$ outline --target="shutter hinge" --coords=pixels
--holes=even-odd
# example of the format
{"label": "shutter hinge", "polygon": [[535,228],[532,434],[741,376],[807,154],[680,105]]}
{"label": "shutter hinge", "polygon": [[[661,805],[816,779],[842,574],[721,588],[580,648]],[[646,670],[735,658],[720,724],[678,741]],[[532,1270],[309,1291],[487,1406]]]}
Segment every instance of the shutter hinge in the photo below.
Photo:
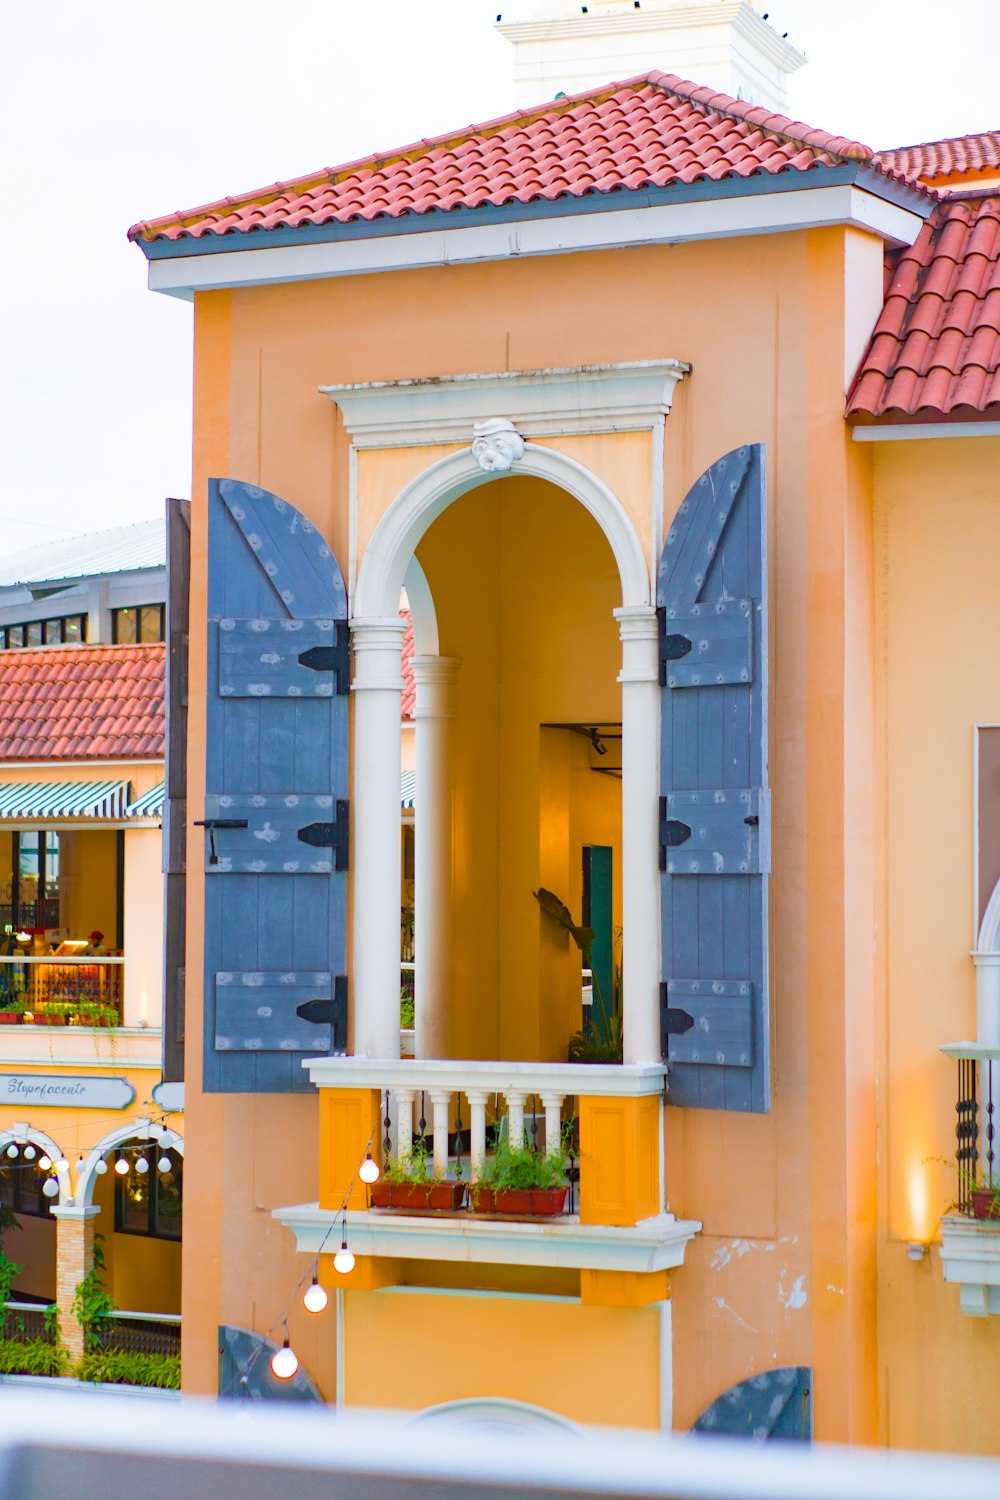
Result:
{"label": "shutter hinge", "polygon": [[348,999],[348,983],[346,975],[336,975],[334,981],[334,990],[332,999],[312,999],[296,1007],[296,1014],[302,1019],[313,1024],[329,1024],[331,1028],[331,1051],[344,1055],[347,1049]]}
{"label": "shutter hinge", "polygon": [[666,622],[666,609],[660,605],[657,609],[658,636],[659,686],[667,687],[667,662],[682,659],[690,653],[693,648],[691,640],[687,636],[677,633],[668,633]]}
{"label": "shutter hinge", "polygon": [[334,851],[334,868],[339,871],[347,871],[349,862],[349,804],[347,800],[338,799],[336,803],[336,817],[334,822],[315,822],[299,829],[296,834],[299,841],[312,847],[322,848],[329,847]]}
{"label": "shutter hinge", "polygon": [[694,1026],[694,1018],[690,1013],[679,1007],[669,1006],[668,982],[660,982],[661,1056],[667,1058],[670,1035],[683,1035]]}
{"label": "shutter hinge", "polygon": [[346,695],[350,688],[350,630],[347,621],[336,621],[335,626],[335,644],[331,646],[314,646],[298,655],[298,663],[310,670],[318,672],[333,672],[336,676],[337,696]]}
{"label": "shutter hinge", "polygon": [[659,866],[662,873],[667,870],[667,849],[682,846],[691,836],[691,827],[682,821],[667,818],[667,798],[663,795],[659,799],[659,817],[660,833]]}

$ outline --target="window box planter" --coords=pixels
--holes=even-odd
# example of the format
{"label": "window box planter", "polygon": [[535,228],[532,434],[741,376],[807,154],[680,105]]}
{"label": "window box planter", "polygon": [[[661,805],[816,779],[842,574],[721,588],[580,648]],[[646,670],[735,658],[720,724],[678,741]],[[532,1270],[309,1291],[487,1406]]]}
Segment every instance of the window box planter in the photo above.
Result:
{"label": "window box planter", "polygon": [[38,1025],[59,1026],[65,1026],[67,1023],[67,1017],[64,1013],[53,1011],[39,1010],[34,1012],[34,1024]]}
{"label": "window box planter", "polygon": [[554,1188],[513,1189],[494,1190],[489,1188],[473,1189],[471,1199],[473,1211],[480,1214],[491,1214],[521,1217],[554,1217],[564,1212],[568,1190],[566,1186]]}
{"label": "window box planter", "polygon": [[17,1011],[7,1010],[0,1010],[0,1025],[11,1025],[20,1024],[21,1020],[21,1013]]}
{"label": "window box planter", "polygon": [[972,1211],[975,1218],[981,1220],[1000,1220],[1000,1198],[996,1189],[990,1188],[974,1189],[971,1194]]}
{"label": "window box planter", "polygon": [[465,1183],[449,1180],[424,1183],[397,1183],[381,1180],[370,1187],[372,1207],[414,1212],[419,1211],[454,1212],[462,1207],[466,1189]]}

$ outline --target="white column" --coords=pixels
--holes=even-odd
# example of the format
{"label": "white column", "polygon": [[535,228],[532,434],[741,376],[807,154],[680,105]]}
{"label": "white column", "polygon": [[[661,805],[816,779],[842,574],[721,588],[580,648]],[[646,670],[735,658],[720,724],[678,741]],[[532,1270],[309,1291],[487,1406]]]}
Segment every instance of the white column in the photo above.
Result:
{"label": "white column", "polygon": [[433,1166],[435,1174],[446,1172],[448,1163],[448,1127],[451,1090],[431,1089],[430,1094],[432,1104],[433,1134]]}
{"label": "white column", "polygon": [[561,1133],[561,1112],[563,1100],[563,1094],[542,1094],[542,1101],[545,1114],[545,1146],[546,1154],[555,1152],[560,1147]]}
{"label": "white column", "polygon": [[615,610],[622,643],[622,669],[618,679],[622,687],[622,829],[624,1062],[629,1063],[654,1062],[660,1059],[659,1010],[660,954],[659,803],[660,717],[656,610],[650,606],[633,606]]}
{"label": "white column", "polygon": [[406,1090],[396,1089],[394,1094],[397,1113],[397,1161],[409,1158],[412,1152],[412,1138],[413,1104],[416,1090]]}
{"label": "white column", "polygon": [[486,1156],[486,1147],[485,1140],[487,1091],[465,1089],[470,1109],[470,1150],[471,1176],[473,1181],[478,1180],[482,1166]]}
{"label": "white column", "polygon": [[415,656],[412,663],[415,687],[415,767],[416,771],[414,873],[415,899],[414,946],[415,970],[415,1057],[440,1058],[448,1056],[448,1026],[450,1010],[453,867],[453,722],[455,715],[455,686],[460,659],[435,656]]}
{"label": "white column", "polygon": [[507,1091],[506,1096],[508,1115],[509,1144],[511,1149],[522,1149],[525,1143],[524,1138],[524,1106],[526,1095],[522,1092]]}
{"label": "white column", "polygon": [[400,777],[401,655],[404,621],[393,619],[352,619],[354,718],[353,797],[351,811],[351,862],[353,869],[353,1008],[355,1054],[388,1059],[399,1058],[400,930],[401,884],[400,857]]}
{"label": "white column", "polygon": [[975,951],[972,955],[976,968],[977,1026],[976,1041],[985,1046],[1000,1047],[1000,953]]}

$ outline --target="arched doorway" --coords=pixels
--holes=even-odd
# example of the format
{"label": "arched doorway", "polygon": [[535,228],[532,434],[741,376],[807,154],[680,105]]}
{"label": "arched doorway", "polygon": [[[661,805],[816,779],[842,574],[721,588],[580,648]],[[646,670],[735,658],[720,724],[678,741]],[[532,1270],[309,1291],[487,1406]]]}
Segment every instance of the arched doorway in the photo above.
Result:
{"label": "arched doorway", "polygon": [[[525,699],[506,725],[495,711],[480,717],[480,752],[498,789],[490,816],[510,834],[517,823],[522,856],[533,839],[535,855],[505,868],[504,839],[498,837],[492,875],[482,854],[463,864],[455,845],[455,889],[468,919],[477,893],[494,907],[480,948],[493,987],[500,972],[501,891],[504,908],[524,900],[537,929],[530,893],[541,879],[540,788],[560,758],[553,736],[621,725],[623,804],[629,812],[620,822],[621,924],[629,954],[624,999],[626,1061],[658,1060],[657,738],[658,722],[656,626],[646,557],[628,513],[598,477],[562,453],[528,444],[509,479],[483,472],[470,449],[434,463],[403,490],[376,527],[362,561],[351,624],[355,655],[355,891],[364,895],[354,903],[355,1051],[388,1058],[399,1054],[399,975],[392,932],[398,928],[399,670],[402,627],[395,610],[415,553],[434,601],[441,664],[464,662],[461,627],[446,635],[441,614],[465,618],[477,660],[461,677],[484,682],[492,675]],[[481,1025],[448,1036],[452,1056],[565,1057],[565,1017],[546,1036],[536,1003],[536,1028],[502,1035],[497,1004],[493,1039]],[[439,788],[438,804],[423,814],[440,829],[443,802],[449,802],[459,839],[477,825],[466,760],[465,775]],[[520,993],[538,989],[538,945],[514,945],[506,940]],[[449,720],[456,712],[440,690],[432,720]],[[450,974],[439,967],[431,986],[438,995],[450,989]],[[433,665],[425,656],[414,665],[418,683],[432,677]],[[456,977],[466,983],[471,941],[456,962]],[[449,910],[447,894],[438,887],[433,898],[437,912]],[[494,628],[502,615],[509,621],[507,639]],[[500,511],[521,517],[503,527]],[[528,744],[529,697],[535,710]],[[567,637],[558,620],[575,621]]]}

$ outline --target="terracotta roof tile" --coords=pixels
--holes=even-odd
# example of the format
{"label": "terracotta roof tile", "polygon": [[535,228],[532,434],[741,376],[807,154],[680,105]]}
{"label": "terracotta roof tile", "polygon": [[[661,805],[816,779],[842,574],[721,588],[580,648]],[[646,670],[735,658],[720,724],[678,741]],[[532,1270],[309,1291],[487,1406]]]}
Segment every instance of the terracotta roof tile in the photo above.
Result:
{"label": "terracotta roof tile", "polygon": [[816,169],[856,161],[901,181],[904,173],[876,158],[870,148],[661,72],[652,73],[552,102],[432,140],[428,140],[256,191],[135,225],[128,236],[143,243],[254,234],[457,209],[582,197],[589,194]]}
{"label": "terracotta roof tile", "polygon": [[876,156],[877,163],[908,178],[926,181],[959,175],[986,174],[1000,171],[1000,130],[879,151]]}
{"label": "terracotta roof tile", "polygon": [[847,414],[857,420],[918,421],[1000,419],[1000,194],[971,191],[938,204],[913,245],[901,252],[882,314],[848,400]]}
{"label": "terracotta roof tile", "polygon": [[400,611],[401,618],[406,621],[406,628],[403,639],[402,652],[402,675],[404,684],[401,713],[403,719],[412,719],[414,715],[415,699],[415,687],[412,662],[414,654],[414,631],[411,613],[405,611]]}
{"label": "terracotta roof tile", "polygon": [[138,646],[73,646],[0,652],[0,760],[75,760],[162,757],[164,752],[164,695],[165,649],[162,643]]}

